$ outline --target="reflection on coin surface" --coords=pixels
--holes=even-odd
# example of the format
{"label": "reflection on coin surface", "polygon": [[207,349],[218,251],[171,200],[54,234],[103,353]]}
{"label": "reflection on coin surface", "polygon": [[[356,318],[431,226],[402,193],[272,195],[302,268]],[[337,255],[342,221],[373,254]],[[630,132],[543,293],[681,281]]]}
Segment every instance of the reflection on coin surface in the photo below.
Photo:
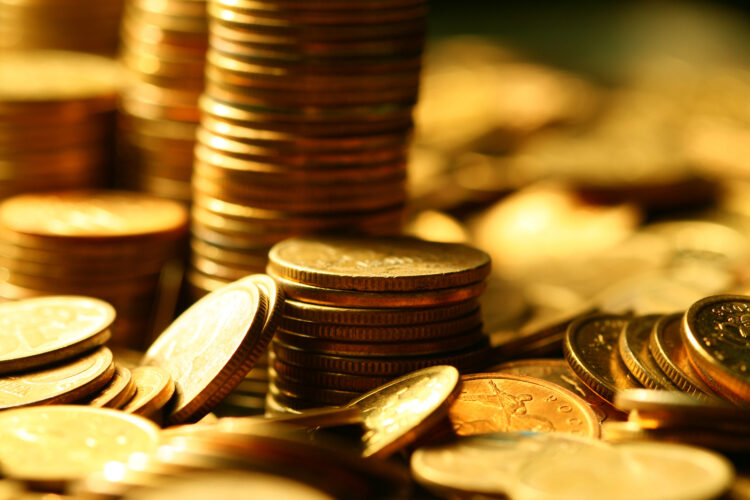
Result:
{"label": "reflection on coin surface", "polygon": [[133,381],[135,385],[136,391],[133,397],[122,409],[124,412],[147,416],[151,415],[163,407],[171,398],[175,390],[175,384],[169,373],[164,369],[157,366],[140,366],[135,368],[131,372]]}
{"label": "reflection on coin surface", "polygon": [[641,384],[654,389],[679,390],[661,370],[651,354],[649,348],[649,341],[652,330],[660,316],[655,314],[646,316],[635,317],[630,320],[621,332],[618,345],[621,357],[631,374],[636,377]]}
{"label": "reflection on coin surface", "polygon": [[488,275],[490,266],[489,256],[483,252],[465,245],[429,242],[408,238],[368,238],[317,237],[313,238],[294,238],[286,240],[273,247],[269,254],[269,269],[280,277],[306,284],[326,288],[356,290],[406,291],[447,288],[466,285],[482,280]]}
{"label": "reflection on coin surface", "polygon": [[718,390],[746,403],[750,403],[750,297],[739,295],[720,295],[702,299],[691,306],[684,317],[682,332],[690,358],[695,365],[713,379]]}
{"label": "reflection on coin surface", "polygon": [[447,407],[455,395],[460,374],[454,367],[442,365],[427,368],[405,375],[354,400],[347,406],[356,406],[360,408],[366,432],[362,439],[364,444],[363,456],[385,458],[412,442],[419,436],[420,431],[428,428],[446,415]]}
{"label": "reflection on coin surface", "polygon": [[114,375],[111,380],[101,391],[101,392],[88,402],[88,406],[119,408],[131,399],[134,395],[136,391],[136,386],[131,373],[127,368],[120,366],[116,366]]}
{"label": "reflection on coin surface", "polygon": [[108,409],[65,405],[11,410],[0,413],[0,461],[3,465],[3,473],[12,478],[41,481],[56,481],[77,479],[103,469],[106,463],[113,461],[126,462],[132,453],[154,453],[158,442],[158,427],[143,418]]}
{"label": "reflection on coin surface", "polygon": [[533,431],[538,432],[562,432],[579,436],[597,437],[599,433],[599,419],[587,403],[571,392],[547,381],[524,376],[495,373],[482,373],[462,376],[459,395],[449,408],[449,417],[455,433],[461,436],[499,432]]}
{"label": "reflection on coin surface", "polygon": [[144,364],[158,366],[168,371],[175,382],[175,402],[167,419],[172,425],[200,418],[231,392],[244,377],[264,350],[273,332],[263,332],[267,308],[267,301],[253,281],[243,279],[219,289],[203,297],[175,320],[156,340],[147,351],[143,360]]}
{"label": "reflection on coin surface", "polygon": [[42,404],[74,402],[96,392],[109,382],[115,370],[111,351],[105,347],[101,347],[96,350],[69,361],[32,371],[0,377],[0,409]]}
{"label": "reflection on coin surface", "polygon": [[0,373],[27,369],[74,356],[94,346],[103,344],[111,336],[108,329],[115,318],[115,310],[110,304],[98,299],[79,296],[51,296],[0,304],[0,328],[4,334],[0,338]]}

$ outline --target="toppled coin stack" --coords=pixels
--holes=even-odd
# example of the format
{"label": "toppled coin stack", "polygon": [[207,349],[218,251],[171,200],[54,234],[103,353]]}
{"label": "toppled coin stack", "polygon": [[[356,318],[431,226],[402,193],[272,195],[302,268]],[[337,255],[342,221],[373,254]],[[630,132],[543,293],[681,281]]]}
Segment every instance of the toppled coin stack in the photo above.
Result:
{"label": "toppled coin stack", "polygon": [[24,192],[94,187],[106,180],[109,174],[116,96],[119,80],[119,72],[116,63],[103,57],[79,53],[56,51],[4,51],[0,56],[0,198]]}
{"label": "toppled coin stack", "polygon": [[204,58],[208,42],[205,0],[171,0],[160,2],[144,0],[128,0],[122,27],[121,61],[127,70],[127,84],[121,97],[119,173],[123,185],[160,196],[185,202],[190,202],[190,181],[192,170],[196,128],[199,120],[198,99],[203,89]]}
{"label": "toppled coin stack", "polygon": [[268,273],[278,281],[287,295],[287,305],[272,347],[269,401],[273,408],[297,410],[321,405],[339,405],[408,371],[436,364],[451,364],[463,370],[479,367],[486,360],[488,341],[482,330],[481,315],[477,301],[490,269],[490,259],[485,253],[464,245],[434,243],[408,238],[307,237],[289,239],[275,245],[269,255]]}
{"label": "toppled coin stack", "polygon": [[117,309],[118,320],[113,332],[113,342],[122,346],[141,347],[148,336],[161,271],[166,261],[176,257],[187,230],[187,210],[179,203],[138,193],[114,191],[65,191],[14,196],[0,203],[0,270],[3,274],[0,284],[0,297],[9,301],[45,295],[68,294],[93,296],[106,300]]}
{"label": "toppled coin stack", "polygon": [[347,2],[315,3],[235,0],[220,0],[209,4],[210,48],[207,55],[206,91],[201,100],[202,116],[193,181],[193,253],[191,283],[200,292],[265,268],[267,252],[273,244],[290,236],[326,232],[353,232],[369,234],[399,234],[406,195],[406,154],[412,125],[411,110],[416,102],[425,26],[425,1],[419,0],[357,2],[356,8]]}
{"label": "toppled coin stack", "polygon": [[25,50],[32,49],[54,49],[87,52],[111,56],[116,52],[119,42],[118,32],[124,0],[100,1],[96,0],[0,0],[0,50],[15,49]]}

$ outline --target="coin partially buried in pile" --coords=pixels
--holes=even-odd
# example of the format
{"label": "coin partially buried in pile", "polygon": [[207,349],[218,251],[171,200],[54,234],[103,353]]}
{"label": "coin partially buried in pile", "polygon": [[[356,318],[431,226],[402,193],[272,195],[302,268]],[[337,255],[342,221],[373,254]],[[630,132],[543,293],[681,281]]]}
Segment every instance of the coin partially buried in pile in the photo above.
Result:
{"label": "coin partially buried in pile", "polygon": [[407,238],[310,237],[289,239],[274,246],[269,255],[268,273],[280,283],[288,298],[286,311],[272,346],[270,391],[275,402],[290,409],[345,404],[358,395],[409,371],[437,364],[451,364],[462,370],[479,366],[487,356],[488,342],[482,330],[481,315],[477,300],[490,269],[489,257],[483,252],[464,245],[436,243]]}

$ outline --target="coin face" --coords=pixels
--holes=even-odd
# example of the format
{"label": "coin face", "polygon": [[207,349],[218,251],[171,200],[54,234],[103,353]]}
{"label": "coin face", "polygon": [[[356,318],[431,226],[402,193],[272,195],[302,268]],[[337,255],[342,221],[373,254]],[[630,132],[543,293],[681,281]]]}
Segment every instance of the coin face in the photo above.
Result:
{"label": "coin face", "polygon": [[109,409],[62,405],[11,410],[0,413],[0,460],[3,464],[4,475],[19,479],[39,481],[63,481],[83,478],[92,473],[103,470],[106,463],[113,461],[126,462],[133,453],[151,454],[157,449],[159,428],[146,419]]}
{"label": "coin face", "polygon": [[422,430],[426,429],[445,416],[448,406],[455,396],[459,377],[458,371],[452,366],[442,365],[422,369],[399,378],[352,401],[348,406],[355,406],[360,409],[365,427],[363,456],[383,458],[388,456],[414,441]]}
{"label": "coin face", "polygon": [[399,291],[430,290],[462,286],[481,281],[490,273],[490,258],[485,252],[464,245],[430,242],[408,238],[376,238],[315,237],[311,238],[293,238],[275,245],[269,253],[269,268],[281,277],[302,283],[327,288],[369,291]]}
{"label": "coin face", "polygon": [[175,383],[167,370],[157,366],[140,366],[135,368],[131,371],[133,380],[135,387],[135,395],[122,407],[122,411],[148,417],[152,415],[165,406],[172,396],[175,391]]}
{"label": "coin face", "polygon": [[456,399],[450,406],[449,417],[455,433],[461,436],[499,432],[531,431],[540,432],[562,432],[580,436],[596,437],[599,433],[599,419],[587,403],[569,391],[546,381],[529,377],[496,373],[464,375],[461,379],[461,389]]}
{"label": "coin face", "polygon": [[617,390],[641,387],[640,383],[630,374],[620,359],[617,347],[618,337],[630,318],[608,314],[595,314],[575,321],[568,328],[563,345],[565,357],[574,372],[595,392],[611,403]]}
{"label": "coin face", "polygon": [[144,364],[161,367],[168,371],[175,382],[175,402],[168,419],[169,423],[175,424],[199,418],[209,411],[238,385],[265,349],[273,332],[264,331],[267,307],[267,300],[252,280],[242,279],[208,294],[194,304],[174,321],[156,340],[147,351],[143,360]]}
{"label": "coin face", "polygon": [[653,328],[661,315],[656,314],[632,318],[621,332],[618,343],[620,356],[630,372],[645,387],[654,389],[679,390],[661,370],[649,350],[649,341]]}
{"label": "coin face", "polygon": [[74,356],[94,346],[103,344],[111,336],[108,329],[115,319],[115,309],[104,301],[93,298],[74,296],[50,296],[0,304],[0,326],[4,334],[0,338],[0,374],[31,368]]}
{"label": "coin face", "polygon": [[182,204],[140,193],[120,191],[63,191],[52,193],[20,195],[9,199],[0,204],[0,225],[9,230],[27,235],[76,237],[87,238],[112,238],[181,232],[186,229],[188,213]]}
{"label": "coin face", "polygon": [[750,297],[739,295],[721,295],[702,299],[691,306],[684,317],[682,335],[691,360],[700,370],[709,374],[722,390],[744,402],[750,402]]}
{"label": "coin face", "polygon": [[0,409],[55,403],[60,404],[77,401],[99,390],[110,381],[114,373],[113,355],[107,347],[100,347],[94,351],[68,361],[31,371],[0,377]]}

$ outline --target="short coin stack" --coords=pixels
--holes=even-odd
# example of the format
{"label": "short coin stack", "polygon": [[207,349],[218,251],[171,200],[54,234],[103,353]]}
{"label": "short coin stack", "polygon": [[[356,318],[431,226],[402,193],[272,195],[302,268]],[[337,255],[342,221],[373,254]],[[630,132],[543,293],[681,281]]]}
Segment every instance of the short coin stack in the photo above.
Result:
{"label": "short coin stack", "polygon": [[451,364],[462,370],[476,368],[486,361],[488,342],[482,330],[481,315],[477,301],[490,269],[490,258],[483,252],[464,245],[427,242],[408,238],[368,238],[318,237],[289,239],[275,245],[269,255],[268,273],[279,282],[287,296],[284,315],[272,345],[269,403],[273,408],[297,410],[308,407],[345,404],[355,397],[409,371],[437,364]]}
{"label": "short coin stack", "polygon": [[128,71],[127,85],[122,97],[120,123],[120,174],[122,183],[130,187],[168,198],[188,202],[190,198],[190,179],[192,170],[195,133],[199,118],[197,102],[203,88],[204,59],[208,41],[205,0],[172,0],[157,2],[142,0],[128,0],[123,24],[121,60]]}
{"label": "short coin stack", "polygon": [[60,49],[114,56],[119,42],[118,31],[124,0],[0,0],[0,50],[13,49]]}
{"label": "short coin stack", "polygon": [[5,51],[0,56],[0,197],[31,191],[93,187],[99,185],[109,174],[114,113],[120,73],[115,62],[100,56],[62,51]]}
{"label": "short coin stack", "polygon": [[46,295],[73,294],[92,296],[106,300],[117,309],[118,321],[113,333],[113,343],[134,347],[141,346],[149,332],[150,318],[155,300],[160,273],[164,263],[175,256],[187,229],[187,211],[181,204],[138,193],[114,191],[66,191],[52,193],[19,195],[0,202],[0,270],[3,274],[0,284],[0,298],[14,300]]}
{"label": "short coin stack", "polygon": [[193,286],[207,290],[212,286],[210,278],[226,281],[264,269],[268,250],[275,243],[293,235],[341,231],[371,234],[399,234],[405,199],[406,154],[412,123],[412,109],[417,97],[425,23],[425,4],[423,0],[306,3],[281,1],[217,0],[209,5],[210,39],[206,71],[206,91],[201,101],[202,116],[193,181]]}

